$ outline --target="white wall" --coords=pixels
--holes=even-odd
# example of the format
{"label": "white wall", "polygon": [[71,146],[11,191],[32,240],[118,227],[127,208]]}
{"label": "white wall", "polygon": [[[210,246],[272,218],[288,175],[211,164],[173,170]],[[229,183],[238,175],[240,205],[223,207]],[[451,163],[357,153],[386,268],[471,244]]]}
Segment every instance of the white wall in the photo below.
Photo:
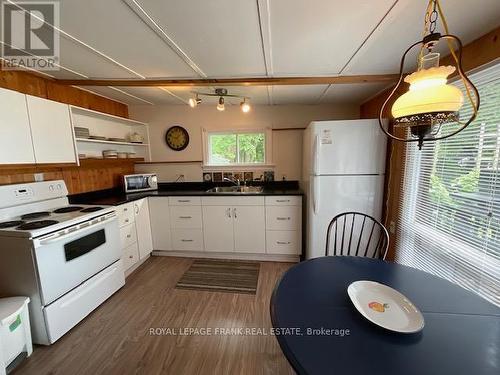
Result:
{"label": "white wall", "polygon": [[[246,114],[242,113],[237,105],[227,106],[224,112],[217,111],[214,105],[202,105],[193,109],[186,105],[168,105],[158,106],[142,105],[129,107],[130,118],[150,123],[150,139],[152,158],[153,162],[169,162],[164,164],[137,165],[136,170],[140,172],[154,172],[158,173],[160,181],[173,181],[181,174],[185,174],[185,181],[200,181],[202,177],[202,166],[200,162],[186,163],[171,163],[182,161],[201,161],[203,156],[202,143],[202,127],[211,130],[215,129],[290,128],[300,128],[305,127],[314,120],[352,119],[359,118],[359,105],[327,105],[299,105],[253,106],[252,111]],[[276,179],[281,179],[283,175],[290,180],[299,180],[301,175],[302,145],[302,130],[292,130],[290,131],[273,131],[273,160]],[[166,146],[164,139],[166,130],[171,126],[177,124],[189,130],[190,142],[185,150],[177,152],[170,149]]]}

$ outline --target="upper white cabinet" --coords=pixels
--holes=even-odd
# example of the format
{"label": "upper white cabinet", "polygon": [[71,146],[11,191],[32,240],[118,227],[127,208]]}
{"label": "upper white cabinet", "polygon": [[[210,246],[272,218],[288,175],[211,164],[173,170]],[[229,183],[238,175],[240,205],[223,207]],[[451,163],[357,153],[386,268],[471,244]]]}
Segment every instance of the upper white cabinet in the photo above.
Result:
{"label": "upper white cabinet", "polygon": [[140,259],[147,257],[153,250],[152,232],[151,231],[150,217],[148,199],[144,198],[134,202],[135,223],[137,235],[137,240],[139,251]]}
{"label": "upper white cabinet", "polygon": [[36,163],[76,163],[75,147],[71,122],[69,107],[68,105],[32,96],[26,95],[27,102]]}
{"label": "upper white cabinet", "polygon": [[0,164],[35,163],[35,159],[33,147],[28,114],[26,100],[26,95],[13,91],[0,88],[0,155]]}

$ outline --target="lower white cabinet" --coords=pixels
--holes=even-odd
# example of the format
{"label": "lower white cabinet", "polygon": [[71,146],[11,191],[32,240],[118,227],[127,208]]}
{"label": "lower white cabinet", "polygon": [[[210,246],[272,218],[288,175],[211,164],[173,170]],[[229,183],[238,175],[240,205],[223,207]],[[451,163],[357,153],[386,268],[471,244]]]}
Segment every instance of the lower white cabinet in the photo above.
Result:
{"label": "lower white cabinet", "polygon": [[[263,259],[267,253],[271,255],[296,256],[301,255],[302,243],[301,227],[302,219],[302,200],[300,196],[275,196],[271,197],[257,196],[199,196],[197,197],[150,197],[149,206],[152,235],[152,246],[154,250],[169,251],[220,253],[227,253],[227,257],[231,259],[231,254],[265,254],[257,259]],[[139,230],[136,235],[140,244]]]}
{"label": "lower white cabinet", "polygon": [[148,198],[144,198],[133,202],[120,205],[116,207],[120,229],[120,237],[122,249],[122,258],[125,270],[129,269],[140,260],[148,256],[152,252],[153,247]]}
{"label": "lower white cabinet", "polygon": [[170,220],[169,200],[168,197],[150,197],[149,200],[150,208],[149,206],[152,233],[153,247],[154,250],[161,250],[166,251],[173,250],[172,245],[172,240]]}
{"label": "lower white cabinet", "polygon": [[152,233],[151,228],[149,208],[148,199],[144,198],[134,202],[134,207],[135,223],[137,235],[137,241],[140,259],[147,257],[153,250]]}
{"label": "lower white cabinet", "polygon": [[234,228],[232,212],[232,208],[227,206],[203,206],[203,228],[205,251],[212,252],[234,252]]}
{"label": "lower white cabinet", "polygon": [[233,208],[234,226],[234,248],[236,252],[243,253],[266,253],[265,234],[265,210],[264,206],[237,206]]}

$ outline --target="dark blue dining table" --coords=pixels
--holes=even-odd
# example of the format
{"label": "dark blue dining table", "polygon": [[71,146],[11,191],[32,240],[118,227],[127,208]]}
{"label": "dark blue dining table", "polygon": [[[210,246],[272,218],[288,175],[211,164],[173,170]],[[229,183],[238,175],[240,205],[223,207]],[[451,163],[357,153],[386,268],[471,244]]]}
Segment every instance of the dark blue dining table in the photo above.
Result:
{"label": "dark blue dining table", "polygon": [[[372,374],[383,375],[455,375],[462,374],[473,375],[500,374],[500,309],[477,295],[443,279],[413,268],[394,263],[368,258],[344,256],[333,256],[313,259],[295,265],[286,272],[276,286],[271,299],[271,319],[279,345],[291,365],[298,374],[321,375],[333,374],[364,375]],[[418,333],[406,334],[393,332],[382,328],[367,320],[356,310],[347,293],[348,286],[356,280],[370,280],[380,282],[401,292],[419,308],[425,318],[425,328]]]}

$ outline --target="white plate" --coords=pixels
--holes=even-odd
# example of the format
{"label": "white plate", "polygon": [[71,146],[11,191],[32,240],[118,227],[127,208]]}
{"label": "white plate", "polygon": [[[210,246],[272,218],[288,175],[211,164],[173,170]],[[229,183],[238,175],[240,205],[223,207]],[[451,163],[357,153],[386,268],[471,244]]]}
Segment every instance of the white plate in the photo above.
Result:
{"label": "white plate", "polygon": [[424,327],[425,323],[422,315],[418,308],[407,298],[399,292],[383,284],[373,281],[361,280],[350,284],[347,291],[351,300],[358,311],[366,318],[370,321],[382,327],[392,331],[404,333],[413,333],[421,331]]}

